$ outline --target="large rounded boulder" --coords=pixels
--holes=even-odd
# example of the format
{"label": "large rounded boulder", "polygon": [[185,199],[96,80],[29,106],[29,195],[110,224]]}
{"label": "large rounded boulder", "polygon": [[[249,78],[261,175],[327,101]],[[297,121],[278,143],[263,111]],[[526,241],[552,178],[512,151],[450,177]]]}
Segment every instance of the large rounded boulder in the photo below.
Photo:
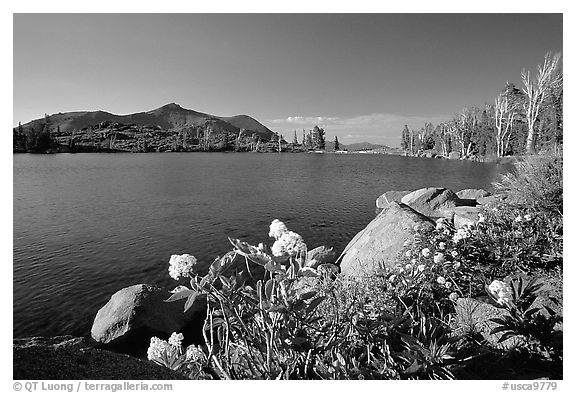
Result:
{"label": "large rounded boulder", "polygon": [[367,276],[377,274],[385,267],[394,266],[397,262],[397,257],[407,240],[411,240],[417,227],[426,228],[433,228],[435,224],[431,219],[417,212],[405,204],[394,202],[376,216],[361,232],[352,239],[343,252],[340,266],[342,274],[353,276]]}
{"label": "large rounded boulder", "polygon": [[462,200],[452,191],[445,188],[427,187],[412,192],[402,197],[401,202],[409,206],[418,212],[429,217],[433,217],[437,218],[442,217],[451,217],[455,207],[467,204]]}
{"label": "large rounded boulder", "polygon": [[142,284],[138,284],[123,289],[113,294],[108,303],[99,310],[95,318],[91,331],[92,338],[99,343],[115,346],[141,348],[147,349],[151,336],[167,337],[173,332],[185,332],[185,339],[189,330],[202,322],[206,306],[205,299],[198,298],[192,307],[184,313],[185,299],[172,302],[165,302],[173,294],[162,288]]}
{"label": "large rounded boulder", "polygon": [[376,199],[376,207],[380,209],[386,208],[394,202],[400,202],[403,197],[412,191],[398,191],[392,190],[394,191],[388,191],[381,195]]}

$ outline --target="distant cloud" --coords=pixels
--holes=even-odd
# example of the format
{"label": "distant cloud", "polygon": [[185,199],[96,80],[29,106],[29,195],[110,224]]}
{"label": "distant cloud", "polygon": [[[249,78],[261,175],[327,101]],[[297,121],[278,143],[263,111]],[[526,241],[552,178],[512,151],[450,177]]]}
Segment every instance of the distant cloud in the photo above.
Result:
{"label": "distant cloud", "polygon": [[313,124],[315,125],[324,124],[328,122],[332,122],[339,119],[336,117],[327,117],[319,116],[315,117],[295,116],[290,116],[283,119],[275,119],[270,121],[273,123],[288,123],[293,124],[308,125]]}
{"label": "distant cloud", "polygon": [[449,119],[451,115],[436,115],[428,117],[422,116],[410,116],[387,113],[373,113],[375,114],[361,115],[347,118],[330,116],[290,116],[286,118],[270,120],[273,125],[274,132],[285,133],[292,131],[296,125],[302,128],[311,129],[315,124],[325,128],[329,141],[336,135],[342,143],[368,142],[385,144],[391,146],[399,146],[400,135],[404,125],[408,125],[409,128],[419,130],[427,121],[436,124]]}

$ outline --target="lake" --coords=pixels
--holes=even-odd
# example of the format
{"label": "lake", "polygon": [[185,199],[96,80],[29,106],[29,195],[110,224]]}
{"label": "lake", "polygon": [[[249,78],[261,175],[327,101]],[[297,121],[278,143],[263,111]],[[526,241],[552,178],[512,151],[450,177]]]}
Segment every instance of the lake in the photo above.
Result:
{"label": "lake", "polygon": [[302,235],[310,249],[320,245],[333,246],[339,252],[376,214],[375,199],[387,190],[417,189],[428,186],[441,186],[457,191],[464,188],[489,188],[499,173],[510,171],[510,166],[459,161],[378,155],[209,153],[151,153],[147,154],[72,154],[40,155],[18,154],[13,156],[14,195],[13,258],[13,336],[88,335],[96,312],[119,289],[139,282],[174,287],[175,283],[168,275],[168,262],[172,254],[192,253],[205,266],[231,249],[227,237],[237,237],[255,244],[262,242],[273,243],[268,237],[268,226],[275,217],[284,221],[290,229]]}

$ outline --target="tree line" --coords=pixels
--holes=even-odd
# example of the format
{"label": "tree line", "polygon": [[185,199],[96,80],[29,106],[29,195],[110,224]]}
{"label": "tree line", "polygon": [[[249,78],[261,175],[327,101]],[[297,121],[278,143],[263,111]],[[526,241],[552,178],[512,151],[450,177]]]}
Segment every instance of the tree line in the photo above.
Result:
{"label": "tree line", "polygon": [[401,136],[401,147],[408,155],[419,155],[426,151],[432,151],[444,156],[455,154],[461,157],[471,158],[475,156],[495,156],[499,157],[522,154],[531,154],[543,149],[559,149],[563,142],[563,71],[560,60],[561,54],[546,53],[543,63],[539,65],[535,75],[524,69],[521,74],[522,84],[519,88],[512,83],[507,83],[496,96],[493,103],[488,103],[481,107],[465,107],[448,121],[435,125],[428,122],[418,131],[404,127]]}

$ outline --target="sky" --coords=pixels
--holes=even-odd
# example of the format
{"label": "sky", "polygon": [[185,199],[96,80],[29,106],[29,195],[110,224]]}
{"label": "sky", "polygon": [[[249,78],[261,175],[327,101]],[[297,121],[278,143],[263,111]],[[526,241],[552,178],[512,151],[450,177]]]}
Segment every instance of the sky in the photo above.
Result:
{"label": "sky", "polygon": [[508,80],[519,85],[522,68],[535,70],[547,51],[562,52],[563,14],[13,14],[13,124],[24,123],[51,113],[87,110],[102,110],[117,114],[148,111],[174,101],[186,108],[221,116],[248,114],[291,141],[294,130],[310,129],[317,124],[324,127],[328,141],[337,136],[341,143],[369,142],[398,146],[403,125],[418,129],[427,121],[434,123],[445,121],[466,106],[481,106],[492,101]]}

